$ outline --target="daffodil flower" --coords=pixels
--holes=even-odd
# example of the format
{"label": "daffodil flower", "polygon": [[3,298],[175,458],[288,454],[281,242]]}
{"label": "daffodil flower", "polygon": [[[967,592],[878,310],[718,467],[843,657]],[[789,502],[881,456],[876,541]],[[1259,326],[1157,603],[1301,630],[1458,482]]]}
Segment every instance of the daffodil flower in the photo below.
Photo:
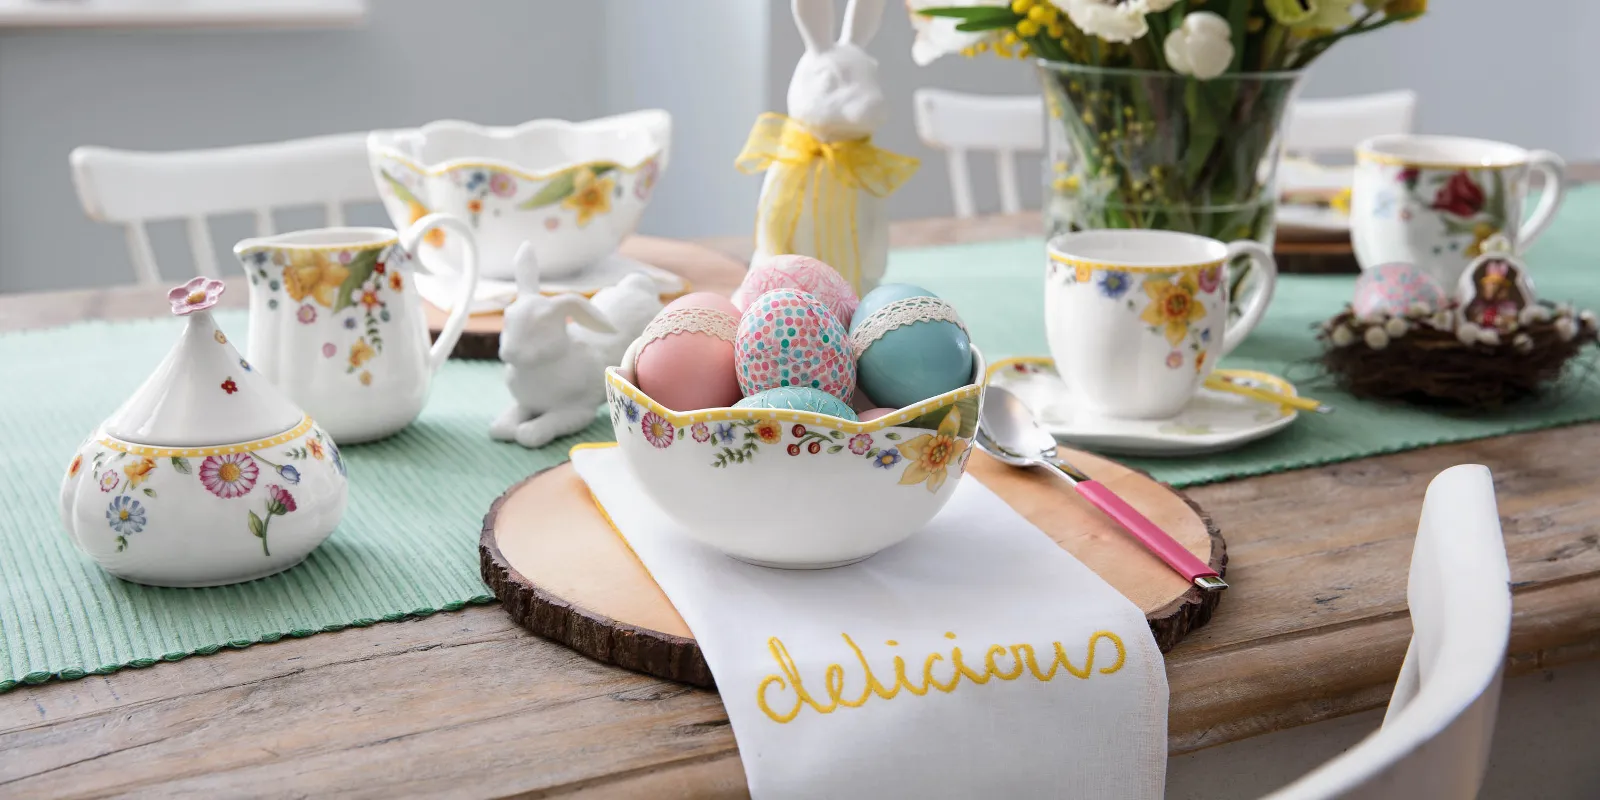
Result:
{"label": "daffodil flower", "polygon": [[1216,77],[1226,71],[1236,52],[1230,40],[1231,29],[1228,22],[1217,13],[1202,11],[1188,14],[1180,27],[1172,31],[1164,41],[1164,51],[1169,65],[1175,72],[1206,80]]}

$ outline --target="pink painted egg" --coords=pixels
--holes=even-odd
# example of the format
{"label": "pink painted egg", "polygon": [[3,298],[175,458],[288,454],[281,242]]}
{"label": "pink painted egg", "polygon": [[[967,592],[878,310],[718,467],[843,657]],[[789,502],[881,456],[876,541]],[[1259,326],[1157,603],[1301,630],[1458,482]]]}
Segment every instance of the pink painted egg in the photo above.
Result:
{"label": "pink painted egg", "polygon": [[859,421],[864,422],[876,419],[895,413],[896,409],[882,408],[875,408],[862,412],[858,416]]}
{"label": "pink painted egg", "polygon": [[1410,264],[1397,262],[1380,265],[1363,271],[1356,282],[1351,311],[1360,317],[1405,315],[1418,305],[1420,313],[1432,314],[1445,304],[1446,298],[1443,289],[1432,275]]}
{"label": "pink painted egg", "polygon": [[769,389],[788,386],[819,389],[848,403],[852,397],[856,376],[852,346],[846,329],[821,301],[806,292],[790,289],[778,289],[764,293],[749,303],[741,317],[735,343],[735,364],[740,388],[747,397]]}
{"label": "pink painted egg", "polygon": [[739,323],[739,312],[728,299],[712,292],[697,292],[680,297],[663,308],[646,328],[641,337],[645,342],[635,358],[636,386],[652,399],[675,411],[730,407],[741,398],[740,385],[735,371],[734,342]]}
{"label": "pink painted egg", "polygon": [[754,299],[769,291],[786,288],[806,292],[822,302],[837,320],[847,323],[852,319],[858,303],[858,298],[850,283],[829,265],[817,259],[800,255],[775,255],[752,266],[738,290],[732,296],[734,305],[743,312]]}

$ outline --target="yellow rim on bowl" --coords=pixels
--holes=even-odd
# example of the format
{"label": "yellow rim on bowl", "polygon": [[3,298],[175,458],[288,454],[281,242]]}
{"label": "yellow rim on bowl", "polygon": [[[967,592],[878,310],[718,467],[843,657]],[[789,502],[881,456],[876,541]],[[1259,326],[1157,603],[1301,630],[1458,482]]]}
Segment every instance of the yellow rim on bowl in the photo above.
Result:
{"label": "yellow rim on bowl", "polygon": [[199,457],[211,455],[221,455],[255,451],[287,443],[309,432],[314,424],[311,416],[305,416],[299,424],[285,432],[274,436],[241,443],[202,447],[158,447],[141,445],[127,442],[108,436],[101,438],[98,443],[105,448],[133,455],[158,458],[181,457]]}
{"label": "yellow rim on bowl", "polygon": [[[865,423],[815,412],[765,408],[721,408],[682,412],[670,410],[650,398],[621,374],[622,367],[608,367],[605,374],[608,385],[676,427],[686,427],[697,423],[716,421],[759,421],[774,420],[822,425],[848,433],[869,433],[906,424],[932,411],[981,394],[992,372],[977,347],[973,346],[974,375],[980,376],[979,381],[945,393]],[[625,362],[624,367],[631,370],[632,365]]]}

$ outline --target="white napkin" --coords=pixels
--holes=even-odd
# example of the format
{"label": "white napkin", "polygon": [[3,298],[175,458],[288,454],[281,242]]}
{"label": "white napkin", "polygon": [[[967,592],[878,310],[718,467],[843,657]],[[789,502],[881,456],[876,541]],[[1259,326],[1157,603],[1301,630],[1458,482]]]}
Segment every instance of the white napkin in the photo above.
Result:
{"label": "white napkin", "polygon": [[[683,278],[669,271],[614,253],[579,273],[565,278],[546,278],[540,281],[541,294],[552,295],[571,292],[588,296],[603,288],[617,284],[624,277],[633,272],[644,272],[654,281],[662,294],[679,294],[687,288]],[[441,310],[449,311],[456,305],[460,294],[460,277],[453,267],[445,266],[438,275],[419,270],[415,277],[415,283],[422,298]],[[472,314],[494,313],[504,311],[516,297],[515,281],[480,277],[469,310]]]}
{"label": "white napkin", "polygon": [[[732,724],[751,793],[756,798],[999,797],[1161,798],[1166,764],[1167,688],[1162,658],[1140,610],[974,479],[966,477],[945,509],[915,537],[860,563],[830,570],[788,571],[746,565],[686,538],[645,496],[619,450],[582,448],[571,455],[577,472],[694,633],[715,678]],[[1057,641],[1080,678],[1060,666],[1043,682],[1013,656],[1012,645],[1032,645],[1038,670],[1050,674]],[[890,699],[866,692],[863,657],[886,692],[897,688],[897,656],[908,682]],[[963,675],[949,692],[955,650],[982,685]],[[829,714],[799,700],[788,672],[797,675],[806,692]],[[841,704],[830,699],[829,673],[842,677]],[[940,654],[930,667],[937,686],[925,689],[924,670],[932,654]],[[985,658],[993,652],[995,671],[1009,680],[990,676]],[[1094,642],[1092,670],[1085,654]]]}

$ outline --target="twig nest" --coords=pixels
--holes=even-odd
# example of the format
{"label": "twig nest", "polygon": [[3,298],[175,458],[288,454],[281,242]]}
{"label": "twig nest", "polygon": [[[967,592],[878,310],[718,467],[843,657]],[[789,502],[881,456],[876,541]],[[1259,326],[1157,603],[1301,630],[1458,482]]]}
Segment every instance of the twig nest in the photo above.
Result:
{"label": "twig nest", "polygon": [[[1324,347],[1320,365],[1343,389],[1358,397],[1392,399],[1421,404],[1491,409],[1541,393],[1560,379],[1567,363],[1597,338],[1595,314],[1536,300],[1525,308],[1505,308],[1505,293],[1479,292],[1468,299],[1480,301],[1469,315],[1456,303],[1433,309],[1405,305],[1400,313],[1358,313],[1351,306],[1316,326]],[[1493,289],[1496,277],[1483,282]]]}

